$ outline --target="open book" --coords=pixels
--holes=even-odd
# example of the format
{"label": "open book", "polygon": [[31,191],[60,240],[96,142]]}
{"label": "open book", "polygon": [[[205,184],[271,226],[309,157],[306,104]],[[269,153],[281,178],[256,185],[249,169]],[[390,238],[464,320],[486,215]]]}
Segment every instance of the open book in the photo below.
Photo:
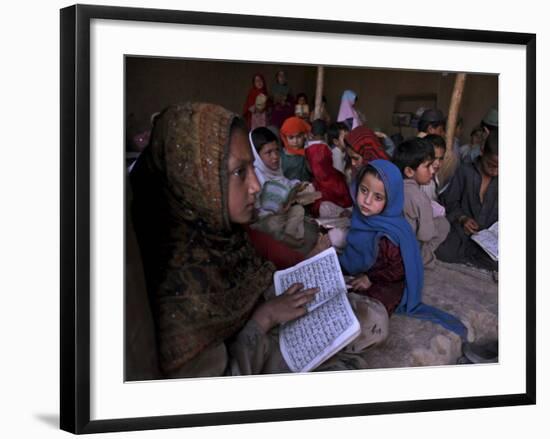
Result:
{"label": "open book", "polygon": [[301,184],[297,184],[291,188],[288,187],[282,183],[275,180],[269,180],[264,183],[259,199],[261,208],[275,213],[280,211],[283,206],[294,201]]}
{"label": "open book", "polygon": [[260,205],[263,210],[269,211],[276,213],[280,211],[284,205],[298,203],[304,205],[311,204],[323,195],[319,192],[313,190],[313,185],[309,191],[307,187],[304,189],[301,184],[297,184],[291,188],[288,187],[282,183],[275,180],[269,180],[264,183],[259,197]]}
{"label": "open book", "polygon": [[346,286],[335,249],[331,247],[319,254],[288,269],[276,272],[274,276],[275,291],[277,295],[282,295],[293,283],[302,283],[305,288],[319,287],[320,291],[316,295],[315,300],[308,304],[308,313],[302,317],[280,326],[279,341],[282,355],[290,369],[294,372],[306,372],[312,370],[346,346],[360,334],[360,325],[352,309],[347,296]]}
{"label": "open book", "polygon": [[471,234],[471,239],[477,243],[494,261],[498,261],[498,220],[490,227],[472,235]]}

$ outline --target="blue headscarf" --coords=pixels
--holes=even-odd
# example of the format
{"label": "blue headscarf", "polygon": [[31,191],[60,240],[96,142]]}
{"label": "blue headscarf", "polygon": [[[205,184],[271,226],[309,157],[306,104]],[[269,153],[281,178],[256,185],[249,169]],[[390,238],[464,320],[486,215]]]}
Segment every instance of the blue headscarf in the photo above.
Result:
{"label": "blue headscarf", "polygon": [[403,181],[400,170],[388,160],[377,159],[369,162],[378,172],[384,185],[386,193],[386,205],[383,211],[379,214],[367,217],[362,214],[357,205],[356,196],[359,182],[355,181],[352,188],[355,206],[353,210],[350,230],[347,237],[347,245],[343,253],[339,258],[342,268],[351,275],[356,275],[367,272],[376,262],[380,238],[385,236],[395,245],[399,246],[405,270],[405,286],[402,298],[396,312],[439,324],[466,339],[467,329],[458,318],[439,309],[422,303],[422,294],[424,275],[423,265],[418,242],[409,224],[403,216],[404,194]]}

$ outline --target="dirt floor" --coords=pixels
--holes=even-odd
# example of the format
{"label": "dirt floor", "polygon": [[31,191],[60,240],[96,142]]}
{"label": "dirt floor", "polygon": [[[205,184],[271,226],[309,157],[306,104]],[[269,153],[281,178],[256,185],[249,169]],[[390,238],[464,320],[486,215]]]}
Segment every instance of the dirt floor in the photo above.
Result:
{"label": "dirt floor", "polygon": [[[438,261],[435,269],[425,271],[425,280],[423,302],[438,307],[459,317],[468,329],[468,341],[478,343],[498,341],[498,284],[491,273],[464,265],[443,263]],[[436,324],[400,315],[393,315],[390,320],[390,335],[383,344],[367,350],[363,355],[368,364],[368,368],[382,368],[456,364],[462,356],[462,344],[459,336]]]}

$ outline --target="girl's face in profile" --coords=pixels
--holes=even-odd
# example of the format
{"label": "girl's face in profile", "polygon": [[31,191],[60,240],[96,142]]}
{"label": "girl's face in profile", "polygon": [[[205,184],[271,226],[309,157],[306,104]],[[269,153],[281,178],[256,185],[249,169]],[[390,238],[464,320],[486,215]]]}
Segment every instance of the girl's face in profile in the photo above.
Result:
{"label": "girl's face in profile", "polygon": [[305,138],[305,133],[301,132],[293,134],[287,136],[288,145],[294,148],[303,148],[304,146],[305,141],[306,137]]}
{"label": "girl's face in profile", "polygon": [[384,210],[386,203],[386,196],[383,182],[375,175],[368,173],[366,173],[359,184],[357,194],[357,204],[361,213],[365,216],[371,216],[379,214]]}
{"label": "girl's face in profile", "polygon": [[258,89],[262,89],[264,85],[264,83],[263,79],[259,76],[255,76],[254,81],[254,86]]}
{"label": "girl's face in profile", "polygon": [[353,169],[356,170],[359,168],[363,165],[363,157],[350,147],[346,148],[347,153],[351,160],[351,164]]}
{"label": "girl's face in profile", "polygon": [[280,161],[280,155],[279,148],[276,142],[275,141],[262,145],[259,155],[265,165],[271,170],[276,171],[279,169]]}
{"label": "girl's face in profile", "polygon": [[232,223],[239,224],[247,224],[253,219],[255,211],[255,196],[260,190],[260,185],[254,171],[253,162],[253,157],[247,134],[239,129],[235,129],[231,135],[229,149],[229,155],[227,164],[228,178],[228,209],[229,219]]}

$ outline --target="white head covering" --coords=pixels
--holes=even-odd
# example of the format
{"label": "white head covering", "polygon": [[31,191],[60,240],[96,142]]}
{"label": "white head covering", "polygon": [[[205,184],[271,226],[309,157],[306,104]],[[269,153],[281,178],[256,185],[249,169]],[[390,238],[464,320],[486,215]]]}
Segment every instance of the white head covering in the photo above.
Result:
{"label": "white head covering", "polygon": [[254,157],[254,166],[256,175],[262,187],[266,181],[274,180],[282,183],[291,187],[300,182],[299,180],[291,180],[285,177],[282,170],[282,163],[280,159],[279,166],[277,170],[272,170],[264,163],[259,154],[253,141],[252,134],[252,130],[249,134],[249,139]]}
{"label": "white head covering", "polygon": [[338,115],[337,120],[339,122],[344,122],[348,119],[352,119],[352,127],[349,129],[353,129],[362,124],[359,116],[354,106],[355,101],[357,96],[356,93],[351,90],[345,90],[342,96]]}
{"label": "white head covering", "polygon": [[[282,169],[281,161],[279,161],[279,166],[277,170],[273,170],[266,166],[256,149],[253,141],[252,130],[249,134],[249,139],[254,157],[254,164],[255,172],[259,182],[263,189],[264,184],[268,181],[276,181],[281,183],[290,189],[301,181],[297,180],[290,180],[284,176]],[[264,209],[260,201],[262,192],[261,190],[256,196],[255,204],[260,218],[273,213],[269,210]]]}

